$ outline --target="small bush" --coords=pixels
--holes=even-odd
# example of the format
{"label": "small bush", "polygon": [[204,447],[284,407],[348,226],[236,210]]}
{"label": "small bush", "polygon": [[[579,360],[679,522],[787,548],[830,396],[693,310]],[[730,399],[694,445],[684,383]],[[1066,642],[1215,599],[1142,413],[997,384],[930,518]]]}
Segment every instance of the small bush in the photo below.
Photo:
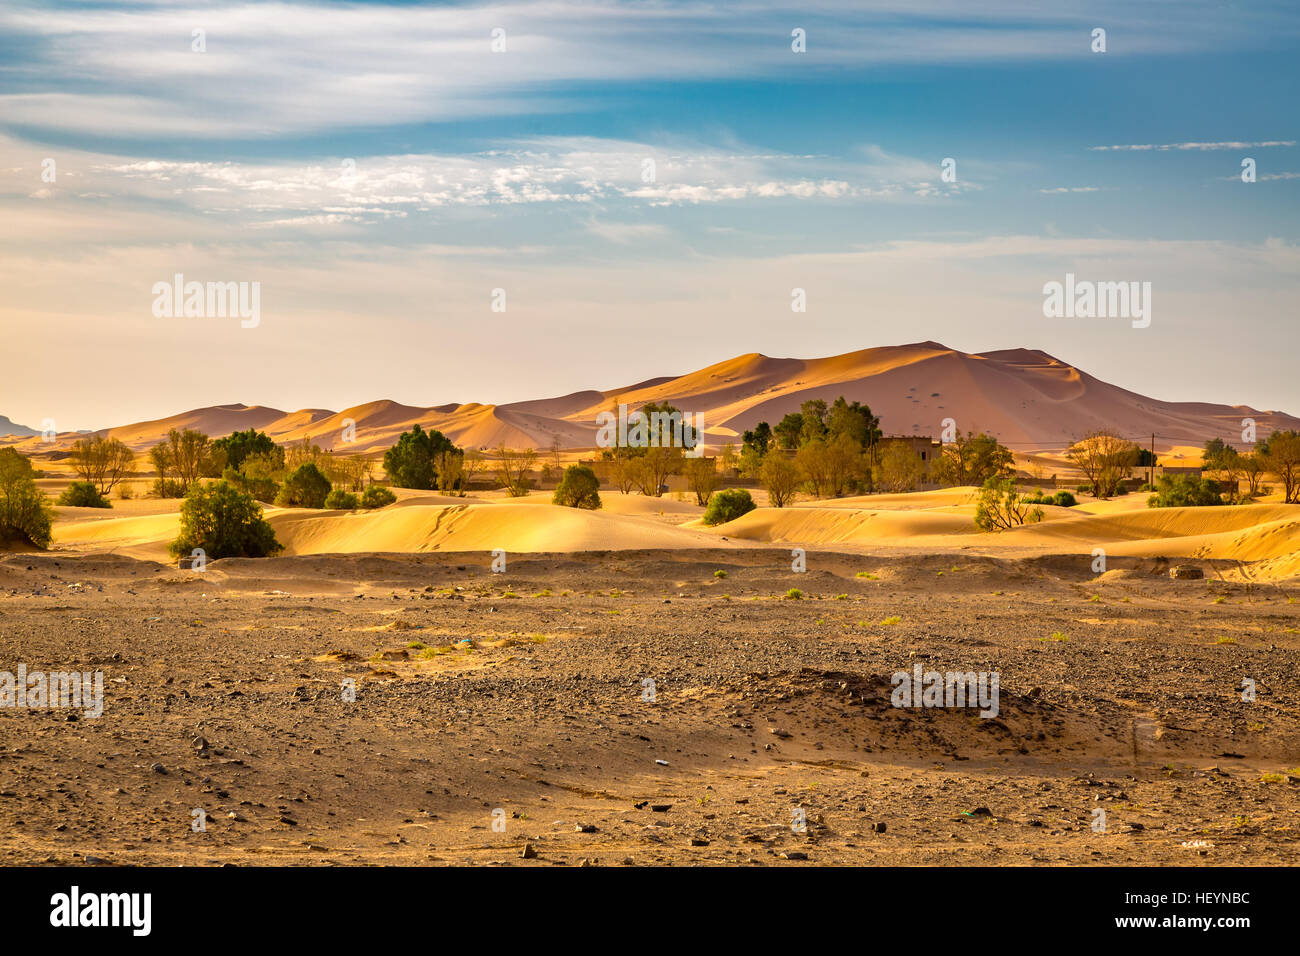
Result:
{"label": "small bush", "polygon": [[181,534],[169,548],[174,556],[190,554],[196,548],[203,550],[209,560],[226,557],[261,557],[271,555],[283,550],[256,500],[221,479],[210,485],[195,483],[181,507]]}
{"label": "small bush", "polygon": [[729,522],[757,508],[749,492],[743,489],[727,489],[713,493],[703,517],[704,524],[711,526]]}
{"label": "small bush", "polygon": [[565,469],[560,483],[553,495],[553,503],[562,506],[591,510],[601,509],[602,505],[598,491],[599,483],[594,472],[589,466],[573,465]]}
{"label": "small bush", "polygon": [[1091,485],[1085,484],[1081,484],[1076,487],[1076,492],[1080,494],[1091,494],[1093,489]]}
{"label": "small bush", "polygon": [[1060,507],[1072,507],[1076,506],[1078,502],[1074,495],[1067,491],[1062,490],[1057,492],[1054,496],[1055,504]]}
{"label": "small bush", "polygon": [[331,490],[330,482],[315,464],[309,462],[299,466],[286,480],[275,500],[276,505],[314,508],[323,508],[327,497]]}
{"label": "small bush", "polygon": [[356,510],[359,506],[359,500],[356,495],[340,489],[330,491],[323,504],[326,509],[338,510]]}
{"label": "small bush", "polygon": [[361,507],[367,509],[374,509],[381,508],[394,503],[397,499],[394,493],[387,488],[379,485],[370,485],[363,493],[360,500]]}
{"label": "small bush", "polygon": [[104,496],[99,493],[94,484],[88,481],[78,481],[70,484],[56,500],[56,504],[62,506],[102,508],[111,508],[111,504]]}

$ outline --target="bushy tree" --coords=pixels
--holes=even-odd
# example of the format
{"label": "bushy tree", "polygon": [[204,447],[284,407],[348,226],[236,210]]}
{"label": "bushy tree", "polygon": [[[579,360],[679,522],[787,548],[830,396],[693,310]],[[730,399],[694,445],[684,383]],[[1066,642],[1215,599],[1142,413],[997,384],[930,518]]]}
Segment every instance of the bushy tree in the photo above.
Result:
{"label": "bushy tree", "polygon": [[1223,505],[1216,482],[1203,478],[1199,479],[1188,475],[1161,475],[1156,484],[1156,493],[1148,498],[1148,508],[1210,506]]}
{"label": "bushy tree", "polygon": [[1105,430],[1096,430],[1086,435],[1068,448],[1065,455],[1089,481],[1094,496],[1104,499],[1117,494],[1123,481],[1129,474],[1137,461],[1139,449],[1135,443]]}
{"label": "bushy tree", "polygon": [[56,504],[61,506],[103,508],[111,508],[111,504],[96,488],[95,484],[89,481],[78,481],[70,484],[57,499]]}
{"label": "bushy tree", "polygon": [[127,445],[118,439],[92,435],[76,440],[70,451],[70,459],[74,472],[90,484],[98,495],[108,495],[115,485],[130,473],[134,463],[134,454]]}
{"label": "bushy tree", "polygon": [[39,548],[46,548],[50,542],[53,514],[46,495],[35,483],[35,472],[29,459],[19,453],[14,448],[0,448],[0,544],[9,541],[25,541]]}
{"label": "bushy tree", "polygon": [[762,462],[758,477],[768,494],[769,501],[773,507],[781,508],[792,502],[799,486],[804,480],[804,476],[797,464],[783,453],[778,450],[769,453]]}
{"label": "bushy tree", "polygon": [[713,492],[718,486],[720,482],[715,460],[704,457],[685,459],[684,469],[691,491],[695,494],[697,505],[705,506]]}
{"label": "bushy tree", "polygon": [[1274,431],[1264,445],[1268,467],[1279,476],[1283,484],[1285,502],[1290,503],[1300,503],[1300,433],[1293,431]]}
{"label": "bushy tree", "polygon": [[938,483],[948,485],[972,485],[981,486],[989,479],[1011,477],[1014,465],[1014,456],[1010,449],[1002,445],[994,438],[985,434],[964,434],[958,431],[953,441],[941,444],[939,456],[933,461],[932,476]]}
{"label": "bushy tree", "polygon": [[531,448],[520,450],[509,449],[502,444],[497,450],[497,471],[503,486],[510,497],[522,497],[527,495],[531,487],[531,480],[528,475],[537,457],[537,451]]}
{"label": "bushy tree", "polygon": [[283,450],[278,456],[273,452],[255,452],[246,456],[238,469],[227,467],[223,473],[223,477],[238,489],[264,503],[272,503],[280,490],[280,482],[284,479]]}
{"label": "bushy tree", "polygon": [[377,509],[393,504],[397,499],[393,492],[387,488],[380,485],[370,485],[363,493],[360,500],[361,507],[367,509]]}
{"label": "bushy tree", "polygon": [[553,495],[553,503],[561,506],[592,510],[600,509],[602,505],[598,490],[599,483],[594,472],[589,466],[573,465],[565,469],[560,483]]}
{"label": "bushy tree", "polygon": [[181,527],[180,536],[169,546],[172,556],[190,555],[195,549],[202,549],[208,559],[231,557],[264,557],[284,550],[275,537],[274,531],[263,515],[262,508],[253,498],[222,480],[209,485],[194,484],[180,509]]}
{"label": "bushy tree", "polygon": [[460,452],[440,431],[430,429],[426,433],[417,422],[411,430],[402,434],[396,444],[384,453],[383,463],[389,482],[395,486],[423,490],[432,490],[437,480],[436,462],[439,454],[449,451]]}
{"label": "bushy tree", "polygon": [[766,454],[773,439],[773,433],[769,424],[765,421],[761,421],[751,430],[746,430],[742,436],[742,455],[748,450],[752,450],[760,459]]}
{"label": "bushy tree", "polygon": [[733,488],[715,492],[709,502],[702,520],[705,525],[713,526],[731,521],[755,509],[755,505],[749,492],[743,489]]}
{"label": "bushy tree", "polygon": [[309,462],[299,466],[287,477],[276,498],[275,503],[281,506],[292,506],[312,508],[323,508],[327,497],[331,490],[330,482],[315,465]]}
{"label": "bushy tree", "polygon": [[1017,491],[1014,481],[1010,479],[989,478],[984,482],[976,508],[975,523],[983,531],[1007,530],[1028,523],[1036,523],[1043,519],[1044,513],[1041,507],[1031,505],[1029,501]]}
{"label": "bushy tree", "polygon": [[334,489],[325,497],[324,508],[332,510],[356,510],[359,506],[359,500],[356,494],[340,489]]}
{"label": "bushy tree", "polygon": [[167,440],[150,450],[150,456],[158,475],[154,491],[161,497],[182,497],[201,476],[212,470],[211,446],[207,434],[191,429],[170,429]]}
{"label": "bushy tree", "polygon": [[879,466],[873,472],[875,485],[878,489],[896,493],[913,491],[924,476],[925,464],[917,453],[906,441],[888,441],[881,446]]}
{"label": "bushy tree", "polygon": [[225,466],[238,472],[247,458],[253,455],[268,456],[277,469],[283,469],[285,465],[285,451],[264,433],[251,428],[245,431],[237,431],[212,443],[213,449],[225,453]]}

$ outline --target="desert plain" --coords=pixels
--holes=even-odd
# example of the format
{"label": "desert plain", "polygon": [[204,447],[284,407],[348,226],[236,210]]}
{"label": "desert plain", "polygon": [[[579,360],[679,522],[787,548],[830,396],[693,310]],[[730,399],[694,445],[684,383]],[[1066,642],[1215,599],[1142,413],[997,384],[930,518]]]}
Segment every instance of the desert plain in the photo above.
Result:
{"label": "desert plain", "polygon": [[[548,496],[447,498],[412,490],[378,513],[267,508],[285,554],[273,558],[212,560],[202,572],[178,569],[165,550],[178,529],[177,500],[137,499],[102,509],[59,508],[51,550],[0,555],[0,658],[37,668],[104,672],[104,714],[96,718],[62,710],[0,710],[0,862],[16,864],[350,865],[940,865],[1293,864],[1300,860],[1300,506],[1277,503],[1147,510],[1142,494],[1048,510],[1043,523],[995,535],[975,531],[973,487],[764,507],[710,529],[693,502],[606,492],[596,513],[554,506]],[[970,709],[891,707],[891,674],[924,670],[999,673],[999,714],[986,720]],[[1200,568],[1202,579],[1172,579],[1177,565]]]}

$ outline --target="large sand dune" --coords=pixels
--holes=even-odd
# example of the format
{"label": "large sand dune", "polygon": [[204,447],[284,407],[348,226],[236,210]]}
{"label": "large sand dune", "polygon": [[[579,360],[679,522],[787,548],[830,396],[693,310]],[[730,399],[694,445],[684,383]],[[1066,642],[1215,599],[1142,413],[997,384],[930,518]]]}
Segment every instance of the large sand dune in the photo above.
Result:
{"label": "large sand dune", "polygon": [[[163,439],[170,428],[195,428],[215,437],[248,428],[264,430],[279,443],[307,438],[325,447],[352,453],[375,453],[392,445],[401,433],[417,423],[440,430],[462,447],[548,447],[556,437],[566,449],[594,448],[597,414],[623,403],[633,409],[653,400],[703,415],[708,442],[718,444],[765,420],[774,424],[808,399],[844,397],[870,405],[887,434],[939,435],[945,418],[953,418],[963,431],[985,431],[1020,450],[1061,448],[1090,430],[1105,427],[1130,438],[1156,434],[1158,448],[1198,447],[1209,437],[1236,437],[1246,416],[1254,419],[1262,435],[1276,428],[1300,429],[1300,419],[1280,412],[1205,403],[1162,402],[1104,382],[1044,352],[1020,349],[967,354],[931,341],[909,345],[873,348],[825,358],[805,360],[747,354],[680,376],[658,378],[622,388],[580,391],[556,398],[499,405],[474,403],[419,407],[381,399],[336,412],[317,408],[286,412],[273,408],[235,404],[196,409],[151,421],[102,429],[141,451]],[[16,440],[24,451],[64,451],[79,435],[64,432],[53,445],[36,436]],[[355,442],[344,443],[342,435],[347,426],[355,426]]]}

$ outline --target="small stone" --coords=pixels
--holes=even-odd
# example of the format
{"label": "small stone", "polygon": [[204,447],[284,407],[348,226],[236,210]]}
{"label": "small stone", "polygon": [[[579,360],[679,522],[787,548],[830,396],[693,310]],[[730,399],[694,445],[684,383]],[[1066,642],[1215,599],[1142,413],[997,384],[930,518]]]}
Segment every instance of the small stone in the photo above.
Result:
{"label": "small stone", "polygon": [[584,833],[592,833],[597,832],[597,826],[590,824],[580,824],[575,825],[575,832]]}
{"label": "small stone", "polygon": [[531,843],[526,842],[523,848],[521,855],[522,859],[535,859],[538,855],[536,850]]}
{"label": "small stone", "polygon": [[159,762],[155,762],[150,767],[151,771],[156,774],[165,775],[167,772],[165,766]]}
{"label": "small stone", "polygon": [[873,826],[873,831],[877,833],[882,833],[886,832],[886,825],[884,821],[878,821]]}

